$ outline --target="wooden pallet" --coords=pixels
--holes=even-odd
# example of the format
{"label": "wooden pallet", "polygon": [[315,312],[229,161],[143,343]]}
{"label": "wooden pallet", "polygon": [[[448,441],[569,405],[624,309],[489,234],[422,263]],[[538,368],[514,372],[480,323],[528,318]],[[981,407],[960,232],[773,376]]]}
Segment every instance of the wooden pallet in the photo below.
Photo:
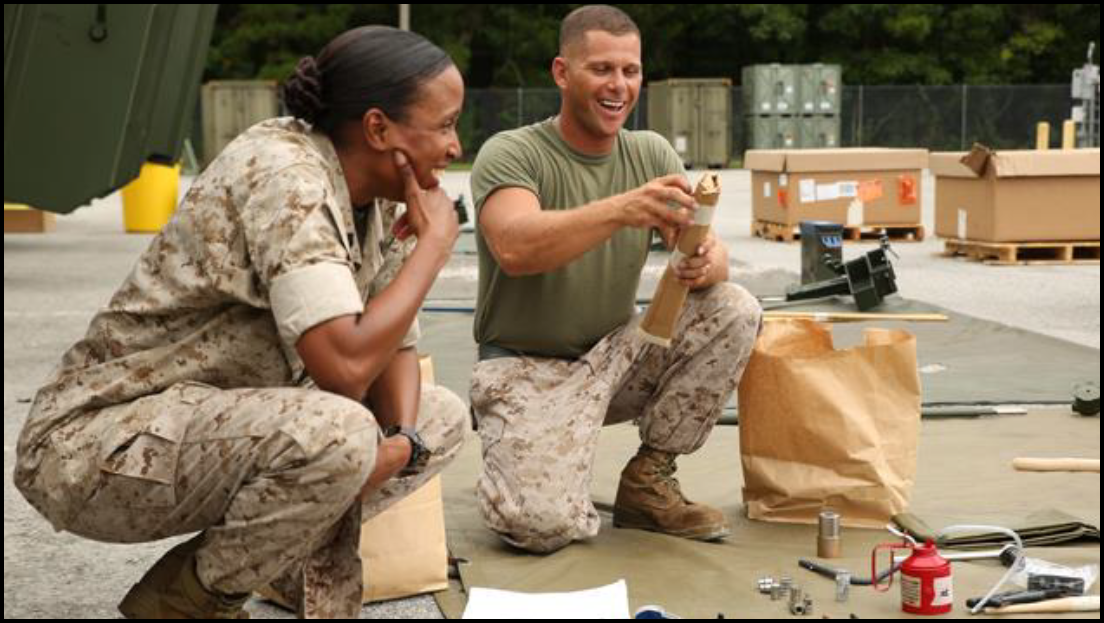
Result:
{"label": "wooden pallet", "polygon": [[4,233],[45,233],[54,231],[56,227],[56,217],[54,213],[42,211],[21,205],[5,203],[4,214]]}
{"label": "wooden pallet", "polygon": [[944,249],[944,256],[962,255],[969,259],[993,265],[1058,265],[1081,264],[1100,264],[1100,241],[1040,242],[989,242],[954,239],[946,239]]}
{"label": "wooden pallet", "polygon": [[[865,224],[854,226],[844,226],[843,240],[847,242],[862,241],[878,241],[884,232],[891,241],[898,242],[918,242],[923,240],[925,235],[924,226],[919,224],[912,225],[890,224],[885,225],[873,224]],[[758,220],[753,220],[752,227],[752,235],[773,241],[792,242],[800,239],[799,226],[782,224]]]}

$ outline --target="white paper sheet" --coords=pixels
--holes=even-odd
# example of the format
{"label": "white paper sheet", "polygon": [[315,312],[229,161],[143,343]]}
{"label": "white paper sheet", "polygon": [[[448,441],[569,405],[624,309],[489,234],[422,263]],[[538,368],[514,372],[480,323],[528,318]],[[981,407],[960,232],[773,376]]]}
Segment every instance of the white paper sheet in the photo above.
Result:
{"label": "white paper sheet", "polygon": [[470,589],[468,601],[463,615],[464,619],[613,619],[630,619],[626,582],[622,579],[612,584],[597,588],[572,592],[554,593],[525,593],[477,587]]}

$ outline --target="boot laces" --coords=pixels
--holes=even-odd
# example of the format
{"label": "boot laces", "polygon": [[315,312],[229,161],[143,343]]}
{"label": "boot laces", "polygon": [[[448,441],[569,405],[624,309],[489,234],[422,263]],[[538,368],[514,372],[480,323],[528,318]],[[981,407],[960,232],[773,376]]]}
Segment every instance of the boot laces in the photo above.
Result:
{"label": "boot laces", "polygon": [[677,469],[675,462],[674,457],[665,457],[659,461],[656,470],[659,482],[664,484],[672,490],[677,495],[679,499],[685,502],[686,499],[681,490],[681,486],[679,482],[674,476]]}

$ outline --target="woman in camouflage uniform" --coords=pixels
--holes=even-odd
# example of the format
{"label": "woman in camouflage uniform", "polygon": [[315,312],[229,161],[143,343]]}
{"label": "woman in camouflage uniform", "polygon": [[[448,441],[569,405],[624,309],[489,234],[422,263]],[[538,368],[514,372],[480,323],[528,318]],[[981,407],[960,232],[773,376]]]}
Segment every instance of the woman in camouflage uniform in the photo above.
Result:
{"label": "woman in camouflage uniform", "polygon": [[[455,126],[463,100],[463,79],[445,52],[418,35],[384,27],[362,27],[339,35],[315,57],[303,58],[282,91],[291,116],[260,122],[235,139],[195,181],[172,220],[152,242],[117,292],[37,394],[19,441],[15,482],[29,502],[58,529],[105,542],[145,542],[196,532],[200,534],[172,549],[132,588],[119,606],[124,615],[141,618],[238,616],[249,593],[269,583],[308,615],[356,616],[361,598],[359,524],[403,497],[445,466],[458,450],[466,427],[466,408],[456,396],[441,387],[421,386],[414,344],[418,336],[416,312],[449,256],[458,232],[455,212],[433,173],[461,155]],[[399,200],[408,206],[401,218],[393,214]]]}

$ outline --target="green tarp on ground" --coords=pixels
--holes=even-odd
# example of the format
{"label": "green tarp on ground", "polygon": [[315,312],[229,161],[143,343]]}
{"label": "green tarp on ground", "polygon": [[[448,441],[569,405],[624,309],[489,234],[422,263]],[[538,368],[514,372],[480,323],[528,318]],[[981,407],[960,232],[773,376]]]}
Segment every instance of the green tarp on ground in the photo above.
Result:
{"label": "green tarp on ground", "polygon": [[[1100,380],[1099,350],[952,311],[929,304],[894,298],[875,311],[897,313],[943,313],[950,317],[949,322],[927,323],[880,322],[876,323],[844,323],[832,325],[837,348],[860,343],[863,328],[869,326],[903,327],[916,335],[924,404],[1021,404],[1070,403],[1074,384]],[[451,309],[455,311],[423,312],[420,316],[423,338],[418,349],[433,355],[439,382],[466,398],[471,367],[475,360],[475,347],[472,336],[472,315],[466,312],[470,303],[427,304],[428,309]],[[784,307],[788,311],[855,311],[852,305],[838,300]]]}
{"label": "green tarp on ground", "polygon": [[[774,602],[756,591],[756,580],[763,576],[791,576],[814,600],[815,616],[878,618],[902,617],[897,585],[888,593],[877,593],[868,587],[853,587],[847,604],[833,602],[834,583],[797,567],[798,558],[815,556],[815,527],[751,522],[743,517],[737,427],[718,427],[700,452],[680,460],[679,478],[688,497],[721,507],[733,524],[733,534],[721,544],[697,543],[640,531],[612,529],[607,505],[614,499],[619,472],[638,444],[637,432],[631,424],[607,428],[601,435],[592,493],[602,512],[603,526],[598,537],[548,556],[529,555],[510,548],[482,526],[474,496],[480,453],[478,438],[471,433],[464,451],[444,475],[446,522],[451,553],[470,562],[460,565],[462,582],[437,597],[446,616],[460,616],[465,598],[460,586],[478,586],[530,592],[572,591],[605,585],[622,578],[627,580],[631,611],[645,604],[659,604],[678,615],[711,618],[716,616],[768,618],[789,616],[783,602]],[[1058,509],[1099,527],[1100,517],[1099,474],[1018,473],[1009,464],[1017,456],[1064,456],[1099,457],[1100,419],[1076,416],[1063,409],[1032,410],[1027,416],[970,420],[924,421],[917,477],[910,509],[935,527],[959,523],[1010,523],[1042,509]],[[993,561],[954,564],[955,615],[965,616],[964,599],[983,594],[1005,571]],[[869,575],[871,547],[893,539],[887,532],[844,529],[842,558],[826,562],[859,575]],[[1099,542],[1027,550],[1030,555],[1068,566],[1099,562]]]}

